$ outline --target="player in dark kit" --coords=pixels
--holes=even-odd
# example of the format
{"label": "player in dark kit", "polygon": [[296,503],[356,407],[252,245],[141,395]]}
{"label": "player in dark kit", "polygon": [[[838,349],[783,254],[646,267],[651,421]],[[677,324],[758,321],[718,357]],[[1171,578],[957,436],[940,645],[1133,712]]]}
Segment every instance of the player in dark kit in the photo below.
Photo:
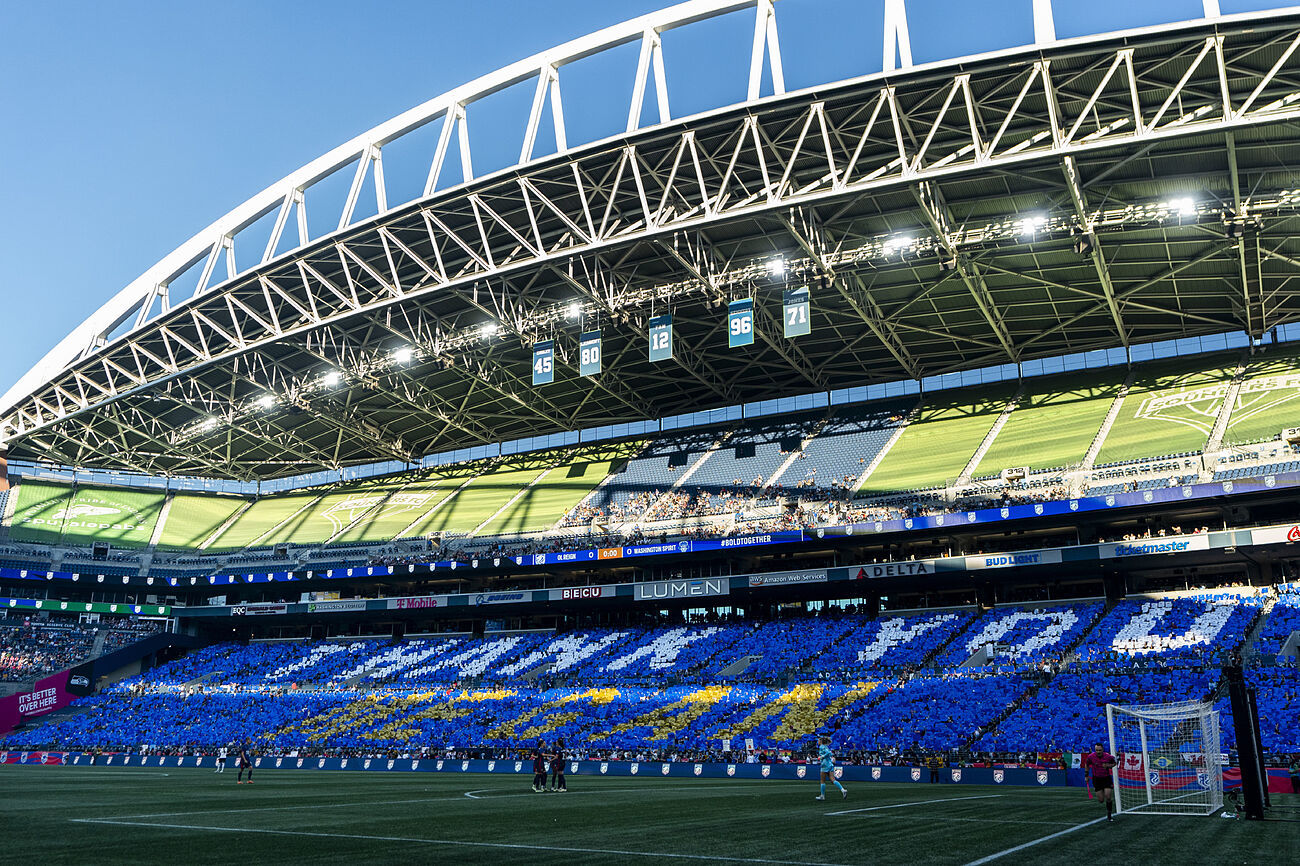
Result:
{"label": "player in dark kit", "polygon": [[243,775],[246,769],[248,776],[247,784],[253,784],[252,778],[254,766],[250,743],[246,741],[239,748],[237,784],[244,784]]}
{"label": "player in dark kit", "polygon": [[546,764],[546,760],[540,745],[534,750],[533,765],[534,776],[532,790],[537,793],[542,793],[546,791],[547,769]]}
{"label": "player in dark kit", "polygon": [[550,791],[561,792],[567,792],[567,785],[564,768],[565,758],[563,751],[563,740],[556,743],[554,752],[550,757],[551,779]]}
{"label": "player in dark kit", "polygon": [[1112,770],[1117,764],[1116,759],[1105,751],[1102,743],[1096,743],[1093,751],[1082,756],[1081,763],[1090,776],[1093,788],[1098,798],[1103,800],[1106,808],[1108,821],[1113,821],[1113,788],[1114,784]]}

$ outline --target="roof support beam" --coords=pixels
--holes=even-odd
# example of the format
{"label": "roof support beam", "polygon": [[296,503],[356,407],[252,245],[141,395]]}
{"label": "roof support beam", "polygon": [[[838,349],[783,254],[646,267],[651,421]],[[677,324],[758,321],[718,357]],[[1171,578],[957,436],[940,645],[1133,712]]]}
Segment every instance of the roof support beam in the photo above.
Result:
{"label": "roof support beam", "polygon": [[1088,208],[1076,160],[1072,155],[1066,155],[1063,160],[1062,165],[1067,187],[1073,204],[1080,231],[1084,233],[1091,247],[1089,254],[1099,279],[1110,315],[1114,323],[1117,337],[1127,351],[1129,344],[1129,335],[1123,319],[1110,272],[1100,242],[1094,231],[1095,225]]}
{"label": "roof support beam", "polygon": [[937,185],[929,181],[923,181],[913,188],[913,193],[921,207],[922,212],[945,252],[955,264],[956,271],[966,286],[977,307],[1011,362],[1019,364],[1020,354],[1010,336],[1001,312],[998,308],[978,267],[959,247],[952,233],[953,217]]}

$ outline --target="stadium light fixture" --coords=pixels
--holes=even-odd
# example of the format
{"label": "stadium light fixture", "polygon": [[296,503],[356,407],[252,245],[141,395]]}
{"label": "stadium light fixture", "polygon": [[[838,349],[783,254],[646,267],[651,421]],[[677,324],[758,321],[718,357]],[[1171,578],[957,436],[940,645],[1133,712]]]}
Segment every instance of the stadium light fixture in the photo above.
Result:
{"label": "stadium light fixture", "polygon": [[915,243],[915,239],[910,236],[902,236],[888,239],[883,243],[883,251],[885,255],[897,252],[901,253],[904,250],[910,247]]}
{"label": "stadium light fixture", "polygon": [[1191,216],[1196,214],[1196,206],[1194,201],[1190,198],[1185,197],[1166,202],[1165,206],[1167,210],[1179,216]]}
{"label": "stadium light fixture", "polygon": [[342,383],[343,379],[343,373],[337,370],[331,370],[322,376],[322,383],[327,387],[335,387]]}
{"label": "stadium light fixture", "polygon": [[572,320],[579,318],[582,311],[581,303],[574,301],[567,306],[565,315],[567,319]]}
{"label": "stadium light fixture", "polygon": [[774,278],[781,278],[786,274],[787,268],[787,264],[783,256],[767,261],[766,268],[768,275]]}
{"label": "stadium light fixture", "polygon": [[1038,214],[1026,217],[1020,220],[1019,225],[1019,231],[1021,235],[1032,235],[1037,233],[1045,227],[1048,220],[1045,215]]}
{"label": "stadium light fixture", "polygon": [[215,417],[208,417],[203,420],[200,425],[200,428],[205,431],[209,431],[217,427],[219,423],[218,419]]}
{"label": "stadium light fixture", "polygon": [[500,327],[498,323],[494,322],[489,322],[482,325],[480,332],[483,339],[489,339],[497,334]]}
{"label": "stadium light fixture", "polygon": [[256,403],[261,409],[271,409],[276,403],[276,398],[270,394],[264,394],[257,398]]}
{"label": "stadium light fixture", "polygon": [[393,361],[399,364],[409,364],[414,358],[414,349],[408,345],[395,350],[392,355]]}

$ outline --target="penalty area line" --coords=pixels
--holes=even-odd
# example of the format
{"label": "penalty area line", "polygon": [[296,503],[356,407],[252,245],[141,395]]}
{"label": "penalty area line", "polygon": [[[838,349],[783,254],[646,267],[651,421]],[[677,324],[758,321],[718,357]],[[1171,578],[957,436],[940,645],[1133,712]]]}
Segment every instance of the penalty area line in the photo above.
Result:
{"label": "penalty area line", "polygon": [[1105,816],[1081,823],[1063,830],[1004,850],[970,862],[965,866],[980,866],[1003,857],[1068,834],[1106,820]]}
{"label": "penalty area line", "polygon": [[783,860],[745,857],[577,847],[536,845],[519,843],[489,842],[364,834],[349,834],[324,832],[232,827],[127,821],[107,819],[68,819],[74,823],[145,827],[172,829],[333,839],[343,839],[423,844],[437,846],[590,854],[695,861],[764,864],[771,866],[844,866],[848,865],[813,861]]}
{"label": "penalty area line", "polygon": [[927,800],[846,810],[824,813],[828,816],[838,816],[892,809],[936,803],[999,798],[1004,795],[976,795],[968,796]]}

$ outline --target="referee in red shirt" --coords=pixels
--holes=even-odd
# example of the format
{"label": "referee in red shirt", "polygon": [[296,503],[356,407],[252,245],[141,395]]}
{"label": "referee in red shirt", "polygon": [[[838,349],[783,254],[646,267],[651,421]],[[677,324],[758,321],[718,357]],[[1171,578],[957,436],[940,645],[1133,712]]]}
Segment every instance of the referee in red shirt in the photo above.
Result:
{"label": "referee in red shirt", "polygon": [[1081,762],[1084,768],[1090,775],[1092,786],[1098,797],[1104,801],[1106,808],[1108,821],[1113,821],[1113,793],[1114,783],[1112,772],[1117,763],[1116,759],[1106,751],[1101,743],[1096,743],[1091,753],[1084,754]]}

